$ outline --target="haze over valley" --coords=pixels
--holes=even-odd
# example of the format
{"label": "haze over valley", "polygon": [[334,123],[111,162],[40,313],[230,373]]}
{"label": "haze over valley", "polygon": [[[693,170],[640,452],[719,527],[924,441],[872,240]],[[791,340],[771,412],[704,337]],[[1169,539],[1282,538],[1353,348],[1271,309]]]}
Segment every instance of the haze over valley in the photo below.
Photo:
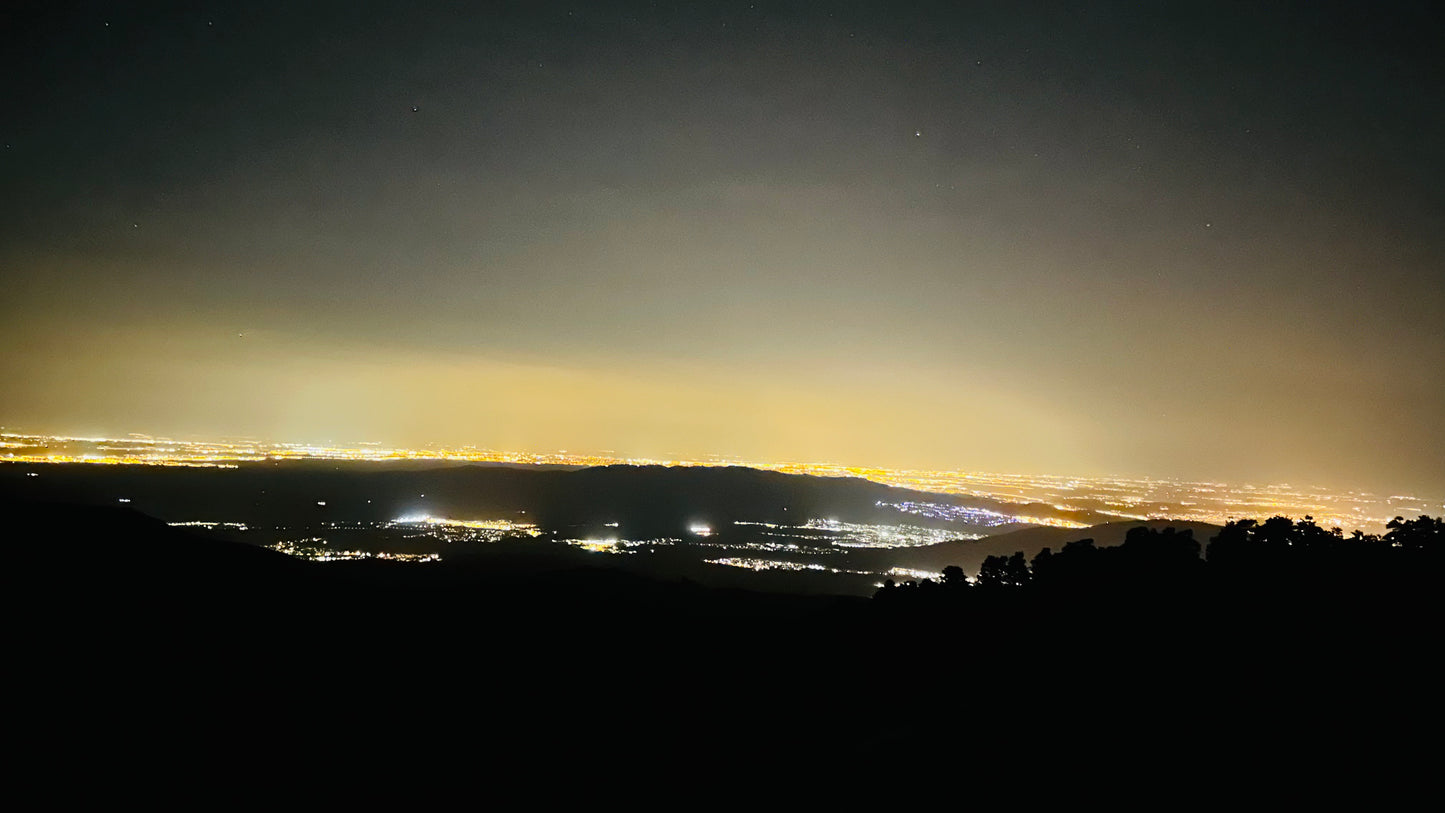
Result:
{"label": "haze over valley", "polygon": [[[1417,497],[1305,489],[1129,479],[1035,477],[955,472],[914,472],[791,463],[723,465],[724,461],[637,461],[561,452],[542,455],[471,449],[388,449],[373,445],[330,447],[238,441],[187,442],[146,437],[111,439],[8,434],[1,435],[0,485],[10,497],[45,503],[123,506],[183,527],[321,562],[375,558],[417,563],[484,557],[500,548],[578,565],[601,564],[703,583],[775,590],[870,595],[887,580],[939,579],[944,566],[957,565],[974,574],[988,555],[1028,554],[1083,537],[1114,545],[1136,524],[1192,530],[1203,543],[1230,519],[1265,516],[1311,517],[1322,526],[1379,533],[1393,516],[1416,516],[1436,509]],[[1051,528],[1051,534],[1013,532]]]}

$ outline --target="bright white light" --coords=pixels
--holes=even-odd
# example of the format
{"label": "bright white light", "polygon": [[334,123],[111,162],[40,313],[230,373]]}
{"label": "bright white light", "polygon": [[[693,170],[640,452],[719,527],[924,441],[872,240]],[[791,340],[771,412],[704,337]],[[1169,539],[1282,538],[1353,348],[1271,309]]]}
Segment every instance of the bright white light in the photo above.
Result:
{"label": "bright white light", "polygon": [[693,524],[689,526],[689,532],[698,536],[710,536],[713,532],[710,526],[702,524]]}
{"label": "bright white light", "polygon": [[619,547],[619,541],[616,537],[606,539],[595,539],[569,540],[569,544],[572,544],[594,553],[628,553],[632,552]]}

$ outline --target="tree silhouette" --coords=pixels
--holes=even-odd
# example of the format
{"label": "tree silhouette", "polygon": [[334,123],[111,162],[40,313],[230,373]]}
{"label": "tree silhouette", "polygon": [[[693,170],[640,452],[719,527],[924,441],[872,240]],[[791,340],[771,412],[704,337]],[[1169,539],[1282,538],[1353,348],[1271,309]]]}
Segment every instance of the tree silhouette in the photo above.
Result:
{"label": "tree silhouette", "polygon": [[1386,524],[1387,532],[1382,539],[1390,547],[1415,552],[1431,552],[1439,556],[1440,549],[1445,546],[1445,519],[1423,515],[1415,520],[1406,520],[1398,516]]}
{"label": "tree silhouette", "polygon": [[1008,582],[1008,561],[1006,557],[999,555],[991,555],[986,557],[981,565],[977,580],[979,585],[986,588],[995,588],[1005,586]]}
{"label": "tree silhouette", "polygon": [[1053,553],[1049,547],[1043,547],[1035,556],[1031,563],[1031,572],[1034,581],[1040,583],[1046,582],[1053,577]]}
{"label": "tree silhouette", "polygon": [[969,583],[966,575],[962,568],[956,565],[949,565],[944,568],[942,572],[942,582],[944,586],[953,589],[959,589],[968,587]]}
{"label": "tree silhouette", "polygon": [[1021,587],[1029,583],[1033,577],[1023,553],[1019,551],[1010,556],[1005,564],[1005,580],[1009,585]]}
{"label": "tree silhouette", "polygon": [[1311,515],[1297,521],[1278,515],[1261,522],[1251,519],[1230,521],[1208,542],[1205,559],[1190,529],[1131,527],[1119,546],[1099,547],[1091,537],[1070,542],[1057,552],[1043,547],[1030,563],[1022,553],[986,556],[972,584],[956,564],[944,568],[940,581],[906,582],[901,588],[878,591],[904,599],[907,606],[946,606],[968,589],[985,604],[1003,599],[1007,588],[1028,588],[1020,593],[1047,602],[1097,601],[1121,608],[1141,599],[1177,609],[1174,618],[1199,618],[1197,607],[1214,602],[1215,610],[1243,622],[1249,614],[1285,612],[1288,607],[1313,606],[1317,618],[1324,608],[1414,606],[1434,588],[1437,559],[1445,555],[1445,520],[1424,516],[1411,520],[1395,517],[1383,538],[1356,531],[1347,538],[1340,528],[1322,528]]}

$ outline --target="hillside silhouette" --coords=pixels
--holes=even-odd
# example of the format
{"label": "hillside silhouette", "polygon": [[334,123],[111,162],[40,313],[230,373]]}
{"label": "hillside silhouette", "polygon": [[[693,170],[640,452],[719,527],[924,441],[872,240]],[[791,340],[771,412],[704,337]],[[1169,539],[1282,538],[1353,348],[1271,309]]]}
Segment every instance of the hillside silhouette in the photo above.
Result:
{"label": "hillside silhouette", "polygon": [[[951,504],[1014,514],[1098,522],[1112,519],[1108,515],[1058,509],[1044,504],[1014,504],[979,497],[935,494],[883,485],[859,478],[800,475],[736,467],[605,466],[574,470],[465,464],[357,463],[321,461],[244,463],[233,469],[114,465],[104,466],[48,465],[0,466],[0,485],[15,498],[113,506],[118,496],[131,500],[131,507],[170,521],[198,519],[292,524],[320,519],[381,520],[420,514],[454,517],[521,516],[547,529],[611,522],[625,523],[631,533],[674,536],[698,521],[725,525],[737,520],[791,523],[819,516],[859,522],[900,520],[898,511],[877,504],[913,501]],[[913,524],[964,528],[967,524],[907,515]]]}
{"label": "hillside silhouette", "polygon": [[[1205,764],[1218,782],[1363,769],[1405,785],[1424,770],[1423,753],[1399,746],[1440,713],[1432,701],[1442,526],[1438,518],[1397,519],[1383,536],[1348,536],[1284,518],[1231,522],[1206,539],[1160,522],[1130,527],[1116,546],[1071,536],[1081,531],[999,537],[1003,542],[1048,541],[1048,553],[988,553],[976,570],[950,566],[940,581],[897,582],[872,600],[717,589],[503,547],[490,559],[416,565],[382,561],[311,563],[167,525],[129,509],[11,499],[6,502],[6,612],[22,622],[10,640],[19,696],[30,698],[14,729],[40,744],[66,730],[151,731],[237,758],[241,746],[225,732],[267,730],[301,752],[351,761],[401,743],[449,743],[464,730],[476,739],[466,752],[513,765],[519,756],[582,752],[646,754],[660,766],[857,764],[879,772],[963,764],[990,771],[1028,763],[1041,748],[1101,771],[1107,764],[1185,783]],[[667,524],[698,510],[725,510],[741,493],[697,499],[654,485]],[[599,505],[624,498],[604,469],[582,479]]]}

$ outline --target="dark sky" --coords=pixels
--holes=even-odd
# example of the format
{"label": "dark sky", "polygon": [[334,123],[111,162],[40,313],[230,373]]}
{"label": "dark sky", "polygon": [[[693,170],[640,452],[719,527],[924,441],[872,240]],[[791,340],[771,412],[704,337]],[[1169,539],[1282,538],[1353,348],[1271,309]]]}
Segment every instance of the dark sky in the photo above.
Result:
{"label": "dark sky", "polygon": [[1439,34],[1428,3],[652,4],[262,2],[5,4],[0,82],[0,424],[37,431],[230,435],[698,455],[1069,474],[1144,474],[1445,491],[1445,170]]}

